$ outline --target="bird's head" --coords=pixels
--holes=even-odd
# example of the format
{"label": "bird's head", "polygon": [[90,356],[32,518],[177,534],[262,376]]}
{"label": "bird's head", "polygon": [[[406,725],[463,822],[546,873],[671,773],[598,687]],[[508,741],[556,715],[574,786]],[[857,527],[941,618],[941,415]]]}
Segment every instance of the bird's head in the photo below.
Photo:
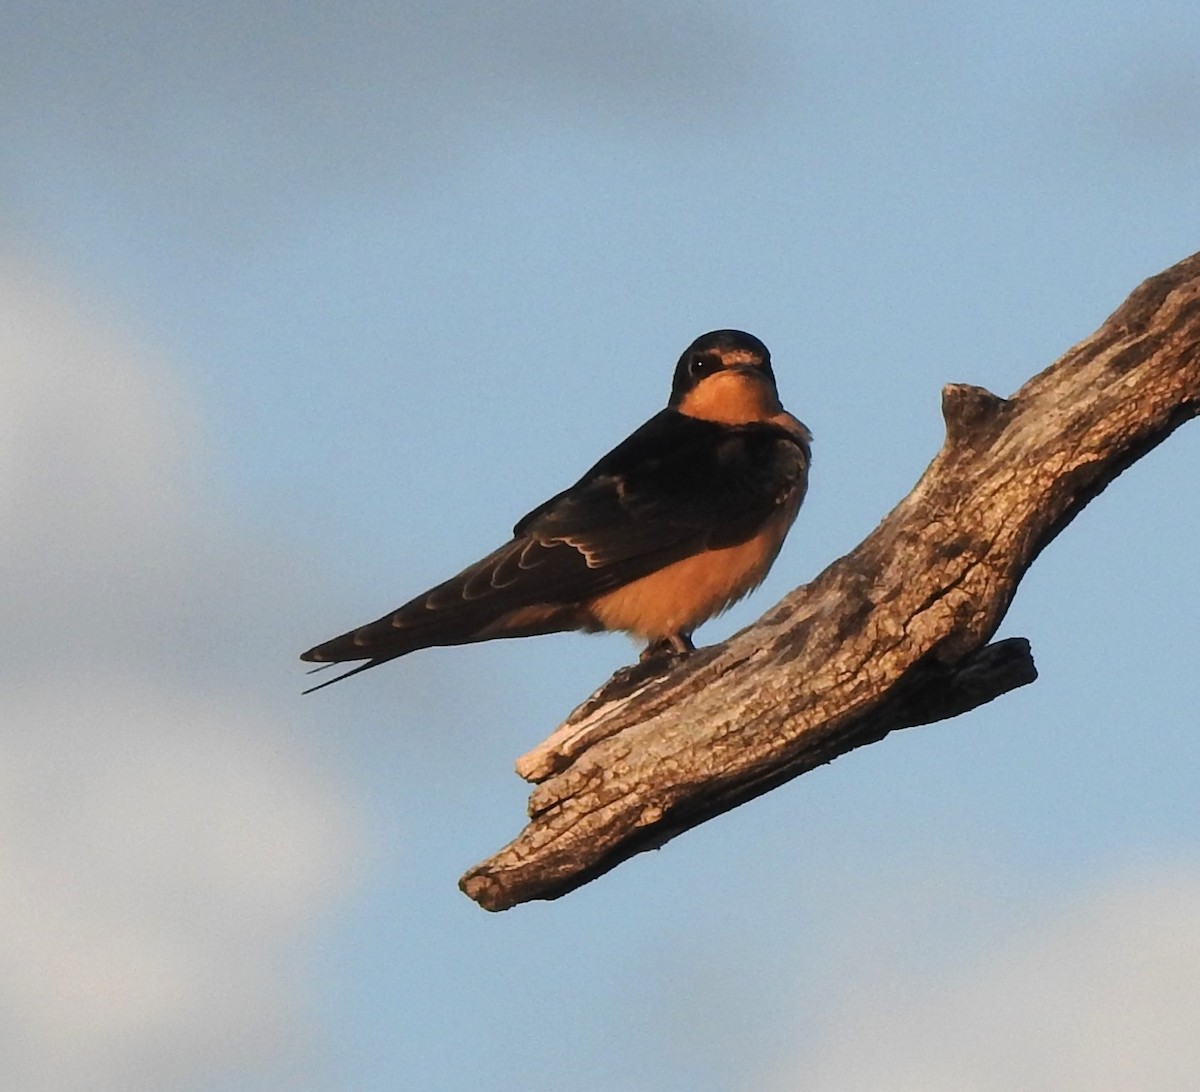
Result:
{"label": "bird's head", "polygon": [[769,419],[781,411],[769,350],[759,339],[743,331],[727,329],[709,332],[696,339],[680,357],[674,375],[669,406],[686,415],[727,424],[743,424]]}

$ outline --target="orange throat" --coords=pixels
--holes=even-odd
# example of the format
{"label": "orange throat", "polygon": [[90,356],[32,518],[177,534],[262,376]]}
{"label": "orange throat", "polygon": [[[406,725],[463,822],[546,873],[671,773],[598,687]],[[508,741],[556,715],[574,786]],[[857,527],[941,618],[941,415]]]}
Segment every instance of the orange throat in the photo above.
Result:
{"label": "orange throat", "polygon": [[684,396],[676,408],[685,415],[728,425],[747,424],[767,420],[781,412],[782,408],[772,383],[766,376],[737,370],[716,372],[706,378]]}

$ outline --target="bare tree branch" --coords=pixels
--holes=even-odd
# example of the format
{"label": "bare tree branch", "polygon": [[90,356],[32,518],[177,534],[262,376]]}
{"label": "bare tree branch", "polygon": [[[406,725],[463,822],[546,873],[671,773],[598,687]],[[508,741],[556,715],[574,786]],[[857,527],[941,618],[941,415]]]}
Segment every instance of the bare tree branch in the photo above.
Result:
{"label": "bare tree branch", "polygon": [[520,775],[537,783],[529,803],[530,823],[512,843],[462,877],[462,891],[491,911],[562,895],[631,857],[856,747],[880,740],[895,729],[944,719],[976,707],[1037,677],[1026,640],[1012,639],[989,645],[1022,576],[1041,550],[1114,478],[1200,410],[1200,260],[1198,253],[1141,285],[1101,328],[1005,400],[977,387],[950,384],[943,391],[946,442],[914,488],[866,540],[727,642],[699,651],[668,670],[645,664],[619,672],[544,743],[517,763]]}

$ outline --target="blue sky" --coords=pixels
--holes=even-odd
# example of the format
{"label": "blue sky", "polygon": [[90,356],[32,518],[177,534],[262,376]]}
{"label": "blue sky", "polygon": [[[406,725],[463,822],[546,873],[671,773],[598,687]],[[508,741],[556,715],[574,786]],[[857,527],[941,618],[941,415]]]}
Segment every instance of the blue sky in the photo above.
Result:
{"label": "blue sky", "polygon": [[733,1091],[1188,1088],[1200,1057],[1189,1015],[1200,999],[1199,678],[1193,544],[1200,538],[1200,432],[1189,425],[1118,480],[1036,561],[1001,631],[1031,638],[1040,681],[961,719],[900,734],[790,784],[561,900],[489,916],[456,891],[457,876],[517,833],[527,793],[511,765],[636,649],[622,637],[560,636],[422,653],[303,699],[299,651],[402,602],[502,542],[512,524],[663,405],[678,352],[705,329],[742,326],[769,343],[785,402],[816,434],[810,498],[765,588],[699,635],[719,640],[850,548],[906,493],[941,442],[940,386],[971,381],[1006,395],[1097,326],[1139,281],[1200,247],[1200,11],[1185,2],[1042,5],[627,3],[167,5],[110,1],[79,7],[10,4],[0,10],[0,557],[9,576],[0,688],[0,1075],[30,1092],[146,1088],[215,1092],[508,1089]]}

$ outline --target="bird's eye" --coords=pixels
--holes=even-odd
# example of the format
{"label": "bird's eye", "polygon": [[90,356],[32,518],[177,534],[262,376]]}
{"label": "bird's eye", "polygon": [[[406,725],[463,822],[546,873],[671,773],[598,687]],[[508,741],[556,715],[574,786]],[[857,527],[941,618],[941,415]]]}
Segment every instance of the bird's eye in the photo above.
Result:
{"label": "bird's eye", "polygon": [[720,361],[714,357],[706,355],[693,358],[690,368],[691,375],[695,378],[699,378],[707,375],[719,369],[720,365]]}

